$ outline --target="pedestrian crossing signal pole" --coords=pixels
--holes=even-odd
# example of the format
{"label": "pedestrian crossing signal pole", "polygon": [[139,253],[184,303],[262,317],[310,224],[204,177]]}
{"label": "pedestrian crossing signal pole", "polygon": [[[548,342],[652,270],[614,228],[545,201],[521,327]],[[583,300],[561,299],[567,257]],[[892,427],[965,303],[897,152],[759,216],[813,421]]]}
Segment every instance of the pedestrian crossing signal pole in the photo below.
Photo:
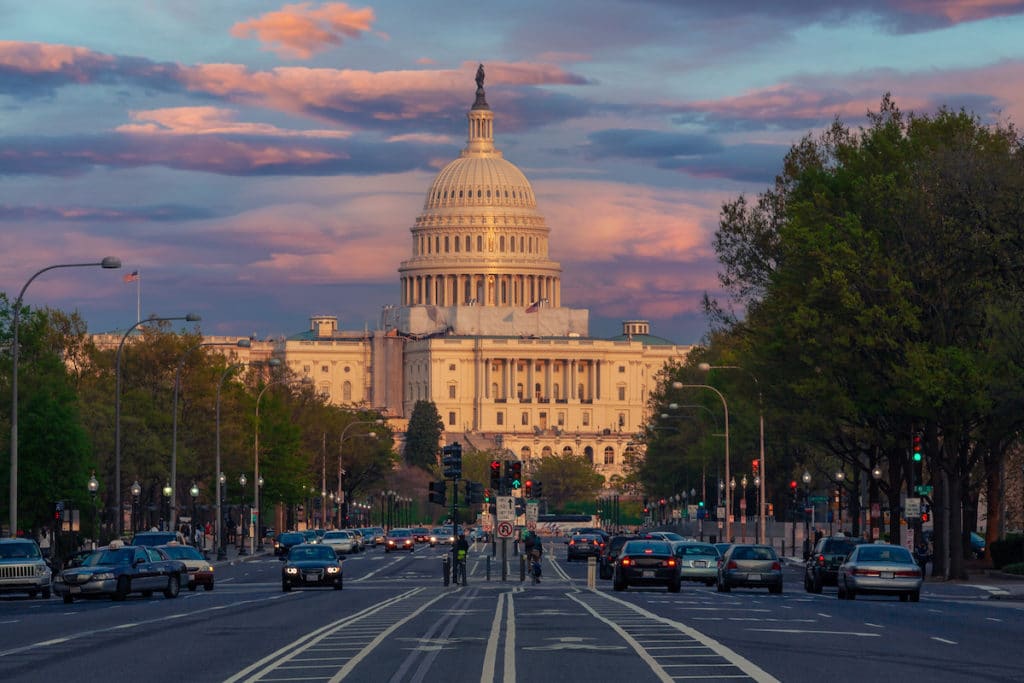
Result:
{"label": "pedestrian crossing signal pole", "polygon": [[456,542],[452,544],[452,578],[454,583],[457,576],[456,547],[459,536],[459,528],[457,512],[458,498],[458,482],[461,478],[462,472],[462,448],[460,443],[455,442],[442,448],[442,463],[444,467],[444,476],[452,481],[451,515],[453,526],[453,532]]}

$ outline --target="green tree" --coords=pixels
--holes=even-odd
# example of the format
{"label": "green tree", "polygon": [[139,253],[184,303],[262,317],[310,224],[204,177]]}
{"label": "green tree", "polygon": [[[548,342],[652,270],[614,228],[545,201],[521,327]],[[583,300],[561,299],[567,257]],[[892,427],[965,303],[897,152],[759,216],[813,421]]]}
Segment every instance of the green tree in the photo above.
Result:
{"label": "green tree", "polygon": [[406,436],[406,441],[403,455],[406,463],[432,472],[437,464],[437,455],[444,426],[441,418],[434,403],[426,400],[419,400],[414,405],[409,421]]}
{"label": "green tree", "polygon": [[597,472],[593,464],[582,454],[552,454],[540,459],[533,472],[533,480],[542,482],[544,495],[551,509],[560,510],[568,501],[577,501],[592,500],[601,489],[604,483],[604,477]]}

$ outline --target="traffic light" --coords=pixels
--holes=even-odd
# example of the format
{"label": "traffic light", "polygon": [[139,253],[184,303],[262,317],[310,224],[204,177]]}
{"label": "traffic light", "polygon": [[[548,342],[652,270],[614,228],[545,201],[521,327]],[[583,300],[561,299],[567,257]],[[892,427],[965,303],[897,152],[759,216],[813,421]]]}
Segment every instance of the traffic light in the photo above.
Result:
{"label": "traffic light", "polygon": [[429,482],[429,502],[444,506],[446,503],[446,483],[442,481],[440,482]]}
{"label": "traffic light", "polygon": [[462,471],[462,446],[457,442],[442,448],[442,463],[444,466],[444,477],[452,479],[460,479]]}
{"label": "traffic light", "polygon": [[485,492],[482,484],[480,483],[466,481],[466,502],[472,505],[485,503]]}
{"label": "traffic light", "polygon": [[538,499],[543,496],[542,482],[538,481],[533,482],[533,497]]}
{"label": "traffic light", "polygon": [[501,462],[497,460],[492,460],[490,463],[490,489],[495,493],[501,490]]}
{"label": "traffic light", "polygon": [[493,500],[492,489],[484,489],[484,504],[490,504]]}
{"label": "traffic light", "polygon": [[524,494],[526,498],[534,498],[533,486],[533,482],[531,480],[527,480],[524,484]]}
{"label": "traffic light", "polygon": [[913,445],[912,456],[913,462],[918,463],[922,462],[922,438],[920,434],[915,433],[913,436]]}
{"label": "traffic light", "polygon": [[928,512],[924,512],[922,511],[920,515],[921,522],[926,524],[929,520],[929,514]]}
{"label": "traffic light", "polygon": [[505,475],[510,490],[517,490],[521,488],[522,484],[522,465],[521,461],[506,461],[506,470]]}
{"label": "traffic light", "polygon": [[758,475],[759,469],[760,460],[759,459],[756,459],[752,460],[752,472],[754,476]]}

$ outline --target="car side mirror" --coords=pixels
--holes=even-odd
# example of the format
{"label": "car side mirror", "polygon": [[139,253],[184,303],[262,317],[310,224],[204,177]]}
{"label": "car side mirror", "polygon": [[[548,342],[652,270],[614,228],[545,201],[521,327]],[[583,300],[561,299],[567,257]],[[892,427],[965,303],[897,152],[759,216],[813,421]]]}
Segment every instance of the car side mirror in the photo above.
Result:
{"label": "car side mirror", "polygon": [[143,558],[138,558],[134,561],[134,565],[137,566],[141,565],[146,563],[146,560]]}

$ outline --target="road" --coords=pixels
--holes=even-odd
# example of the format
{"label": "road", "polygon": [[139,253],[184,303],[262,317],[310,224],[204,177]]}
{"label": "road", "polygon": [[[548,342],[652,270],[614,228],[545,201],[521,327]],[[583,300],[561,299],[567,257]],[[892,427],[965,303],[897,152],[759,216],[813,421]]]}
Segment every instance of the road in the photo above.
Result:
{"label": "road", "polygon": [[913,680],[942,681],[1021,681],[1023,676],[1016,656],[1024,635],[1024,602],[993,601],[977,587],[926,584],[920,603],[902,603],[890,597],[858,597],[857,601],[838,601],[832,588],[819,595],[805,594],[797,568],[787,568],[785,593],[736,589],[725,595],[703,585],[685,584],[680,595],[652,589],[612,592],[610,582],[598,580],[596,590],[586,589],[587,565],[566,562],[563,544],[547,545],[544,580],[538,586],[520,582],[517,563],[504,583],[495,561],[490,582],[485,580],[487,549],[478,544],[471,550],[469,586],[442,586],[441,558],[447,548],[418,548],[414,555],[373,549],[345,560],[345,590],[280,590],[280,563],[269,555],[218,568],[215,591],[184,592],[176,599],[132,597],[123,602],[38,600],[10,597],[0,599],[0,680],[310,681],[478,681],[482,683],[543,680],[640,681],[700,680],[815,681]]}

